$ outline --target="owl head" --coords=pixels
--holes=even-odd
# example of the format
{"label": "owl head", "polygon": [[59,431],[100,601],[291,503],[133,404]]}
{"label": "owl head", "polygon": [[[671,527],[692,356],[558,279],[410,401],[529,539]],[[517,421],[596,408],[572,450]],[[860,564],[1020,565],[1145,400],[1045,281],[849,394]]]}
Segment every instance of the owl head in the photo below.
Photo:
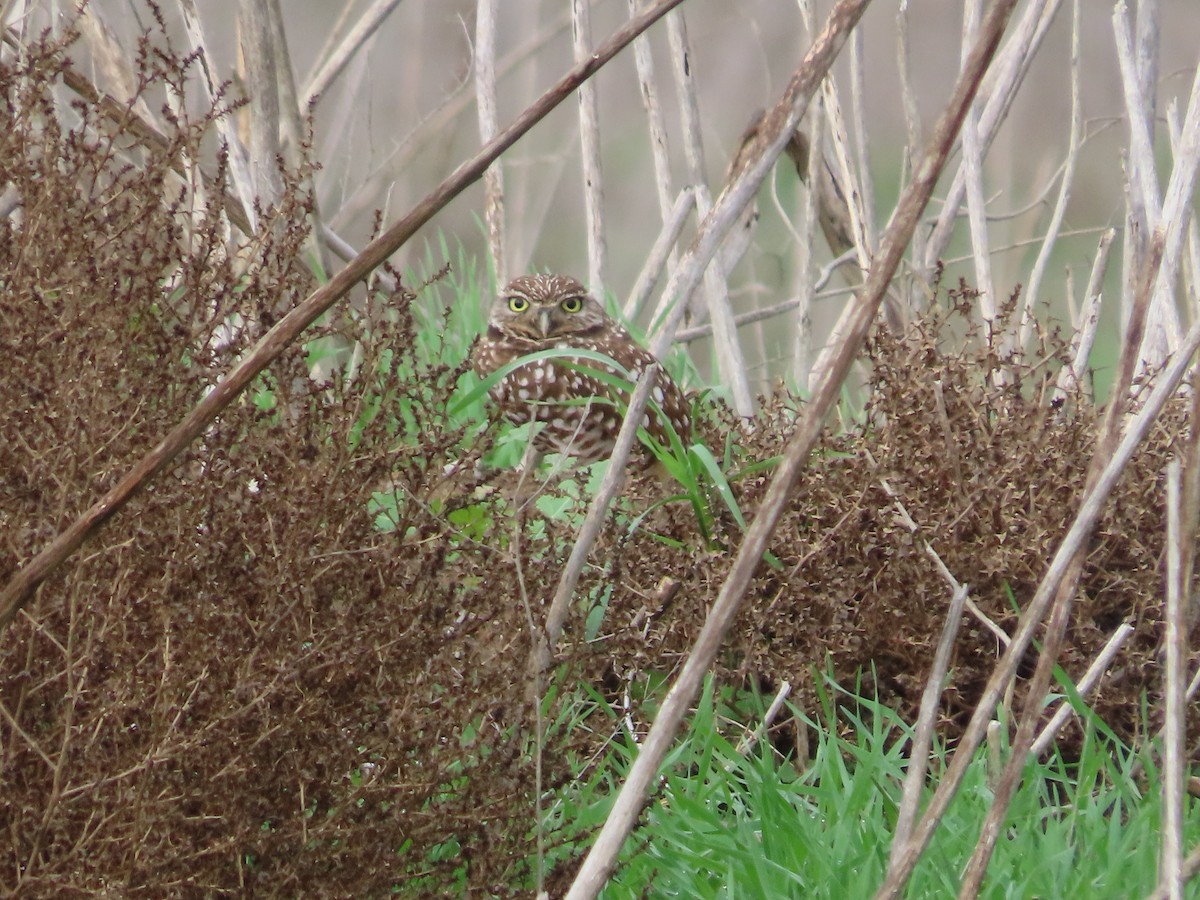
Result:
{"label": "owl head", "polygon": [[558,338],[589,333],[604,328],[609,320],[600,303],[574,278],[558,275],[524,275],[511,280],[496,297],[490,313],[489,325],[506,335],[537,342],[551,341]]}

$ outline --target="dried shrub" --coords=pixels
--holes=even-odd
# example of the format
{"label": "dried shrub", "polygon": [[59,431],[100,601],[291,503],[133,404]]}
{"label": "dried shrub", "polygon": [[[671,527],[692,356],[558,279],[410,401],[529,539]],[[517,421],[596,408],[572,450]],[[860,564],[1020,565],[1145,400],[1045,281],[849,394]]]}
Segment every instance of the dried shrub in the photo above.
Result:
{"label": "dried shrub", "polygon": [[[922,547],[927,540],[986,615],[1010,634],[1074,516],[1099,428],[1098,411],[1078,398],[1052,402],[1056,373],[1066,358],[1066,342],[1056,333],[1044,334],[1032,366],[983,339],[950,337],[970,320],[972,291],[962,286],[947,293],[947,306],[899,337],[882,330],[869,341],[870,396],[865,425],[851,432],[828,435],[803,476],[770,545],[783,571],[761,564],[724,664],[725,677],[770,688],[786,678],[799,688],[800,705],[816,709],[812,672],[828,669],[845,685],[866,674],[882,700],[913,721],[951,594]],[[1096,530],[1060,663],[1077,680],[1115,629],[1127,620],[1137,628],[1114,673],[1094,696],[1094,706],[1117,732],[1134,741],[1144,730],[1144,701],[1157,710],[1161,694],[1162,574],[1165,511],[1161,474],[1186,428],[1186,403],[1176,402],[1127,471]],[[697,554],[685,518],[664,513],[619,545],[622,575],[608,609],[615,633],[604,649],[619,671],[644,670],[681,658],[692,643],[731,562],[727,553]],[[958,638],[943,706],[944,734],[952,738],[967,719],[1003,648],[989,629],[968,615]],[[794,401],[779,397],[743,444],[747,461],[765,459],[782,452]],[[664,610],[645,608],[664,572],[682,585],[674,602]],[[735,483],[748,516],[765,489],[766,475]],[[916,537],[901,520],[885,480],[921,529]],[[709,436],[715,447],[734,425],[726,422]],[[674,551],[655,534],[689,545],[690,550]],[[621,630],[615,623],[638,622],[638,631]],[[1032,650],[1023,674],[1032,674]]]}
{"label": "dried shrub", "polygon": [[[465,438],[442,413],[460,372],[418,352],[410,292],[367,315],[333,320],[313,337],[358,342],[363,358],[325,384],[311,381],[305,349],[293,348],[181,458],[44,587],[0,643],[1,885],[29,897],[107,892],[154,895],[242,893],[371,895],[421,873],[420,890],[435,893],[452,885],[518,884],[527,854],[529,771],[505,718],[519,721],[524,695],[505,648],[525,623],[490,570],[492,549],[469,541],[430,506]],[[196,122],[173,121],[165,145],[148,145],[94,104],[78,102],[64,112],[55,101],[67,45],[46,39],[0,70],[6,122],[0,140],[1,177],[21,198],[0,239],[3,390],[17,401],[0,405],[0,578],[6,579],[143,455],[221,375],[241,348],[313,287],[300,253],[307,234],[303,172],[289,172],[282,206],[262,212],[263,230],[226,251],[220,170],[202,201],[171,174],[199,158],[218,110]],[[188,62],[143,41],[143,92],[183,85]],[[393,506],[391,531],[375,521]]]}

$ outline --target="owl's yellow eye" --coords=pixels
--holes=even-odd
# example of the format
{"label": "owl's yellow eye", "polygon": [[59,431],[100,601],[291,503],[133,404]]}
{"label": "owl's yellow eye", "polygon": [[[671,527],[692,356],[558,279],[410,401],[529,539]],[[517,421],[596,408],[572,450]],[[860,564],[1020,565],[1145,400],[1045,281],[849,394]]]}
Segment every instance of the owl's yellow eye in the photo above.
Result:
{"label": "owl's yellow eye", "polygon": [[561,301],[560,306],[563,311],[569,313],[577,313],[582,309],[583,301],[581,297],[577,296],[570,296]]}
{"label": "owl's yellow eye", "polygon": [[510,310],[515,313],[520,313],[526,311],[529,306],[529,301],[523,297],[517,296],[512,296],[508,298],[508,305]]}

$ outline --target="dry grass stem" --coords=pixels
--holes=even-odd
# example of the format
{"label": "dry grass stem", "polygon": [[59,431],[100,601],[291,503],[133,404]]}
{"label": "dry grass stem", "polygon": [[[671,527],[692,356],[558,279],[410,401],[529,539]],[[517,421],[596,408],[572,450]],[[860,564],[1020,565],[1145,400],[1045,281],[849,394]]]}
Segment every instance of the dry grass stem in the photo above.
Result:
{"label": "dry grass stem", "polygon": [[[479,129],[481,142],[485,144],[499,131],[495,61],[497,0],[479,0],[477,8],[474,56]],[[498,286],[506,284],[509,280],[505,247],[505,225],[503,159],[497,159],[488,169],[484,176],[485,209],[484,213],[494,281]]]}
{"label": "dry grass stem", "polygon": [[917,721],[913,733],[901,801],[895,827],[889,861],[889,871],[896,865],[900,851],[908,842],[917,813],[928,767],[929,752],[932,745],[939,701],[955,640],[957,636],[968,591],[967,585],[960,585],[952,594],[945,621],[922,697]]}
{"label": "dry grass stem", "polygon": [[1074,331],[1071,363],[1060,371],[1055,397],[1062,399],[1076,390],[1085,390],[1086,382],[1085,377],[1100,318],[1102,298],[1102,287],[1112,244],[1117,230],[1110,228],[1103,233],[1097,247],[1085,292],[1083,304],[1080,309]]}
{"label": "dry grass stem", "polygon": [[[978,127],[981,157],[986,155],[1061,4],[1061,0],[1034,0],[1025,10],[1011,31],[1009,38],[980,93],[983,104]],[[943,258],[953,234],[966,189],[966,167],[963,163],[958,169],[943,202],[936,224],[925,245],[925,253],[917,270],[927,282],[939,259]]]}
{"label": "dry grass stem", "polygon": [[[258,232],[258,224],[254,201],[256,194],[253,176],[244,146],[238,135],[235,120],[231,117],[221,116],[216,123],[228,155],[229,170],[234,192],[238,199],[248,224],[247,235]],[[185,32],[192,51],[196,55],[203,78],[199,81],[205,92],[202,101],[214,105],[224,90],[214,72],[203,25],[195,0],[178,0]]]}
{"label": "dry grass stem", "polygon": [[679,194],[665,216],[663,226],[649,252],[622,311],[625,320],[631,322],[636,319],[651,294],[671,256],[690,215],[695,207],[695,191],[690,187],[685,187]]}
{"label": "dry grass stem", "polygon": [[[584,82],[578,90],[580,143],[582,152],[584,211],[587,239],[589,286],[596,296],[603,297],[606,291],[607,253],[604,219],[604,191],[600,149],[601,142],[599,116],[595,87],[591,82]],[[590,0],[572,0],[572,30],[574,54],[577,62],[587,59],[591,54]]]}
{"label": "dry grass stem", "polygon": [[[1134,632],[1134,627],[1126,621],[1114,631],[1075,687],[1080,697],[1086,699],[1112,665],[1124,644]],[[1049,750],[1061,728],[1076,714],[1071,704],[1065,701],[1060,701],[1056,710],[1031,746],[1031,753],[1036,756],[1040,756]]]}
{"label": "dry grass stem", "polygon": [[1164,712],[1162,830],[1159,881],[1171,900],[1182,900],[1184,883],[1182,878],[1184,784],[1187,761],[1185,688],[1187,649],[1186,620],[1185,614],[1187,585],[1184,581],[1184,542],[1195,537],[1186,532],[1181,507],[1182,467],[1177,457],[1167,465],[1167,508],[1165,617]]}
{"label": "dry grass stem", "polygon": [[[324,95],[350,62],[355,58],[387,18],[402,0],[373,0],[371,6],[362,12],[349,31],[344,34],[336,45],[321,54],[321,61],[304,86],[300,108],[307,111]],[[348,6],[343,14],[349,11]]]}
{"label": "dry grass stem", "polygon": [[[651,43],[645,35],[633,41],[634,59],[640,90],[640,94],[648,125],[656,194],[664,226],[673,219],[673,208],[680,202],[673,192],[667,130],[660,100]],[[642,5],[640,0],[628,0],[629,15],[634,15]],[[689,188],[684,190],[691,193]]]}
{"label": "dry grass stem", "polygon": [[1083,119],[1080,95],[1080,0],[1073,0],[1072,35],[1070,68],[1071,80],[1071,115],[1066,158],[1062,168],[1059,191],[1047,230],[1024,291],[1016,345],[1022,349],[1028,345],[1035,322],[1034,314],[1035,306],[1040,300],[1042,280],[1057,242],[1070,198],[1079,154],[1083,129]]}
{"label": "dry grass stem", "polygon": [[[667,18],[667,29],[680,112],[687,183],[694,190],[697,215],[705,221],[712,211],[712,197],[708,187],[696,87],[690,61],[692,56],[688,40],[685,21],[681,11],[674,11]],[[720,381],[729,388],[732,407],[743,418],[750,418],[755,410],[745,362],[733,318],[724,271],[721,265],[709,263],[702,273],[705,310],[714,327],[713,333]],[[670,303],[691,307],[694,314],[699,314],[699,305],[692,303],[690,290],[680,295],[669,291],[664,292],[654,318],[655,323],[662,321],[663,308]],[[734,230],[730,227],[722,237],[722,241]]]}
{"label": "dry grass stem", "polygon": [[[920,528],[912,518],[899,496],[886,479],[880,479],[880,485],[888,496],[893,500],[902,523],[914,536],[920,538],[925,554],[930,557],[942,578],[947,583],[953,600],[960,591],[964,593],[963,605],[985,628],[995,636],[1000,646],[1007,646],[1010,641],[1009,635],[984,613],[970,597],[965,585],[959,582],[930,543],[922,537]],[[868,453],[868,458],[873,466],[878,465]]]}
{"label": "dry grass stem", "polygon": [[[976,288],[979,292],[980,315],[989,336],[997,310],[997,299],[991,272],[991,243],[988,236],[985,192],[983,184],[983,159],[985,151],[979,135],[979,102],[977,99],[968,113],[962,134],[963,165]],[[965,6],[963,25],[963,63],[978,31],[982,0],[968,0]]]}
{"label": "dry grass stem", "polygon": [[[856,266],[855,252],[851,250],[822,268],[813,284],[814,292],[801,291],[800,296],[774,304],[763,306],[751,311],[735,315],[735,324],[739,326],[760,322],[773,317],[795,311],[802,316],[814,300],[841,297],[853,294],[854,289],[850,287],[821,290],[828,282],[834,271],[843,266],[852,264]],[[679,343],[689,342],[712,335],[712,325],[709,323],[680,329],[676,332],[675,341]]]}
{"label": "dry grass stem", "polygon": [[762,719],[757,725],[753,731],[748,733],[739,741],[736,752],[743,757],[748,756],[771,727],[778,716],[793,688],[789,682],[784,681],[780,686]]}
{"label": "dry grass stem", "polygon": [[620,490],[624,480],[626,467],[631,451],[637,441],[637,432],[652,390],[662,367],[653,364],[641,375],[632,394],[607,468],[573,544],[570,556],[561,573],[557,588],[546,615],[544,652],[536,662],[537,668],[544,668],[562,632],[570,607],[570,602],[589,553],[602,527],[610,505]]}

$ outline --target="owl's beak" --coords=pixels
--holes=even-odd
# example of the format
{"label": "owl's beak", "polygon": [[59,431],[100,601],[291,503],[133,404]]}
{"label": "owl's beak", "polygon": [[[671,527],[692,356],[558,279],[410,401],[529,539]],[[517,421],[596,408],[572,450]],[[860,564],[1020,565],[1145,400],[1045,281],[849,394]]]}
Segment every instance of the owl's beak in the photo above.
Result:
{"label": "owl's beak", "polygon": [[543,337],[548,336],[551,326],[551,310],[547,309],[542,309],[538,311],[537,320],[538,327]]}

